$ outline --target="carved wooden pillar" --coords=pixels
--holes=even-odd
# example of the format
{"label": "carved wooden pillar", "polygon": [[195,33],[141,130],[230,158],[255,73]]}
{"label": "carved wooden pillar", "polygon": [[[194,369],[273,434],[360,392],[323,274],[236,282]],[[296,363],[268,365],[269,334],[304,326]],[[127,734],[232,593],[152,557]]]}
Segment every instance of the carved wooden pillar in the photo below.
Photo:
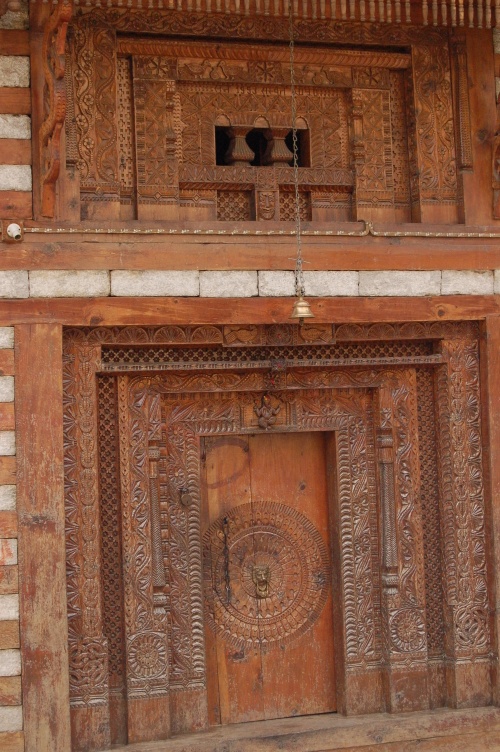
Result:
{"label": "carved wooden pillar", "polygon": [[420,474],[418,458],[418,442],[416,404],[416,377],[414,369],[388,375],[379,390],[378,405],[379,426],[377,439],[380,489],[382,540],[382,611],[384,642],[386,707],[391,713],[428,708],[429,704],[427,676],[427,649],[425,619],[425,596],[422,523],[419,501]]}
{"label": "carved wooden pillar", "polygon": [[133,78],[136,137],[137,193],[137,211],[139,220],[150,219],[179,219],[179,181],[178,172],[176,120],[176,62],[160,57],[138,57],[134,57]]}
{"label": "carved wooden pillar", "polygon": [[450,125],[453,121],[452,87],[448,46],[443,43],[442,48],[435,46],[431,48],[418,45],[413,45],[413,90],[416,119],[415,133],[417,150],[420,211],[420,221],[433,223],[454,223],[458,221],[458,206],[459,198],[454,130]]}
{"label": "carved wooden pillar", "polygon": [[166,738],[170,735],[170,705],[168,671],[167,625],[161,583],[161,538],[158,534],[159,514],[156,495],[150,496],[151,487],[155,487],[157,453],[155,449],[158,436],[153,432],[158,425],[158,396],[151,398],[145,385],[138,399],[129,394],[129,378],[124,376],[118,378],[118,397],[122,506],[122,544],[123,548],[128,735],[128,743]]}
{"label": "carved wooden pillar", "polygon": [[491,700],[489,607],[485,539],[485,519],[483,482],[478,343],[474,340],[450,340],[442,342],[441,350],[449,362],[438,369],[437,390],[439,417],[439,450],[442,521],[444,535],[445,607],[448,703],[456,707],[488,705]]}
{"label": "carved wooden pillar", "polygon": [[250,129],[249,127],[243,126],[236,126],[230,129],[231,136],[230,147],[225,157],[227,165],[247,166],[254,160],[255,155],[246,142],[246,137]]}
{"label": "carved wooden pillar", "polygon": [[74,113],[78,150],[77,163],[80,173],[81,203],[81,218],[114,220],[120,218],[120,189],[118,159],[116,96],[116,74],[117,60],[115,31],[93,16],[82,16],[73,29],[72,62],[74,99]]}
{"label": "carved wooden pillar", "polygon": [[101,570],[101,534],[97,464],[98,439],[97,432],[97,392],[95,372],[101,348],[82,343],[68,351],[65,378],[65,406],[71,417],[65,424],[65,490],[67,557],[68,619],[70,665],[70,694],[73,749],[87,751],[107,748],[110,744],[108,665],[108,647],[103,624]]}

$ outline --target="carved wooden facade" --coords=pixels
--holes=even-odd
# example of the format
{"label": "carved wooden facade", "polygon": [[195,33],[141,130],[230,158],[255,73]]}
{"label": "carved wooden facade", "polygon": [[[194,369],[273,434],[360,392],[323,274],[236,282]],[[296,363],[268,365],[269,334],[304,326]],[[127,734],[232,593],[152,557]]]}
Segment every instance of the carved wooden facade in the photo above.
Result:
{"label": "carved wooden facade", "polygon": [[[352,714],[490,703],[491,635],[479,382],[478,329],[473,322],[358,326],[218,326],[66,330],[65,345],[65,427],[68,601],[72,717],[74,749],[103,749],[111,743],[163,737],[228,721],[212,669],[214,639],[235,672],[264,644],[267,660],[303,638],[310,645],[317,620],[330,613],[335,662],[329,708]],[[245,503],[246,488],[235,479],[241,471],[231,462],[247,462],[249,442],[286,435],[305,443],[311,434],[324,436],[327,512],[325,543],[311,519],[316,501],[298,510],[289,496]],[[224,467],[207,475],[207,457],[228,452]],[[256,542],[249,554],[244,539],[251,531]],[[228,494],[221,503],[217,489],[223,485]],[[266,620],[265,604],[275,616]],[[216,504],[228,505],[220,515]]]}
{"label": "carved wooden facade", "polygon": [[[68,108],[67,131],[68,205],[61,210],[70,218],[91,219],[213,221],[291,221],[294,215],[292,157],[287,140],[291,125],[289,53],[286,46],[287,30],[278,18],[248,20],[234,16],[110,9],[76,15],[70,30],[66,69]],[[298,128],[303,140],[299,178],[303,219],[321,222],[359,220],[455,223],[463,220],[461,171],[472,167],[466,51],[462,32],[436,28],[390,27],[352,23],[341,27],[330,20],[319,21],[295,21]],[[265,142],[265,153],[260,161],[247,136],[257,128]],[[225,39],[224,44],[206,41],[192,42],[181,38],[194,33],[201,37]],[[215,131],[222,131],[226,144],[218,159]],[[342,47],[347,37],[353,49]]]}

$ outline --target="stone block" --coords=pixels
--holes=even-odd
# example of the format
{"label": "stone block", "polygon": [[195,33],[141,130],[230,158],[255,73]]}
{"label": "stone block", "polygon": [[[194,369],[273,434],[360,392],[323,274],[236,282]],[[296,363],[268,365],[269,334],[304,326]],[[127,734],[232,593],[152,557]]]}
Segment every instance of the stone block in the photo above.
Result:
{"label": "stone block", "polygon": [[494,269],[494,293],[496,294],[500,294],[500,269],[496,269],[495,271]]}
{"label": "stone block", "polygon": [[15,620],[19,619],[19,594],[0,594],[0,620],[3,621]]}
{"label": "stone block", "polygon": [[257,271],[204,271],[200,272],[200,297],[228,297],[241,298],[258,296]]}
{"label": "stone block", "polygon": [[166,297],[191,297],[199,295],[199,271],[162,271],[158,270],[146,271],[134,271],[116,270],[111,272],[111,295],[115,296]]}
{"label": "stone block", "polygon": [[4,485],[0,487],[0,511],[11,511],[16,509],[16,485]]}
{"label": "stone block", "polygon": [[30,64],[29,57],[25,56],[13,56],[0,55],[0,87],[30,87]]}
{"label": "stone block", "polygon": [[15,431],[0,431],[0,456],[14,456],[16,452]]}
{"label": "stone block", "polygon": [[359,296],[400,296],[405,297],[439,295],[441,290],[441,271],[391,271],[359,271]]}
{"label": "stone block", "polygon": [[0,298],[27,298],[29,295],[29,285],[28,272],[26,271],[19,270],[15,271],[0,271]]}
{"label": "stone block", "polygon": [[27,165],[0,165],[0,190],[7,191],[24,191],[28,192],[32,190],[32,174],[31,167]]}
{"label": "stone block", "polygon": [[31,139],[31,120],[29,116],[25,115],[0,114],[0,138],[19,139]]}
{"label": "stone block", "polygon": [[4,3],[4,9],[6,6],[6,12],[0,16],[0,29],[28,29],[29,25],[28,0],[20,0],[18,1]]}
{"label": "stone block", "polygon": [[[21,655],[19,649],[7,649],[5,650],[0,650],[0,676],[17,676],[21,674]],[[1,599],[14,596],[0,596],[0,613],[1,611]]]}
{"label": "stone block", "polygon": [[494,275],[492,271],[477,271],[463,270],[459,271],[449,270],[443,270],[442,275],[442,288],[441,290],[443,295],[458,295],[462,294],[475,295],[484,295],[493,294],[494,290]]}
{"label": "stone block", "polygon": [[10,566],[18,564],[18,557],[17,540],[12,538],[8,539],[0,539],[0,566]]}
{"label": "stone block", "polygon": [[259,295],[265,297],[270,296],[287,297],[294,296],[295,292],[295,275],[293,271],[258,271],[258,285]]}
{"label": "stone block", "polygon": [[70,271],[62,270],[44,271],[31,271],[29,275],[30,291],[30,297],[54,298],[61,297],[105,297],[110,295],[110,289],[109,272],[102,270],[86,270]]}
{"label": "stone block", "polygon": [[14,732],[22,730],[23,726],[22,706],[0,706],[0,732]]}
{"label": "stone block", "polygon": [[14,376],[0,376],[0,402],[10,402],[14,401]]}
{"label": "stone block", "polygon": [[357,271],[305,271],[304,274],[306,296],[330,297],[333,296],[358,296],[359,274]]}
{"label": "stone block", "polygon": [[0,349],[13,349],[14,345],[14,327],[0,327]]}

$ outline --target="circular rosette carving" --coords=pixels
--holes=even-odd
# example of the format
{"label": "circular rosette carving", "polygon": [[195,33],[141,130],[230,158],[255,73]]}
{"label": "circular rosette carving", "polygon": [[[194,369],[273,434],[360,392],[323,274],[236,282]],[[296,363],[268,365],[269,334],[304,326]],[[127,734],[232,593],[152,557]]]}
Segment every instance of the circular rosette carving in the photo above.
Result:
{"label": "circular rosette carving", "polygon": [[297,510],[273,501],[238,506],[213,523],[204,535],[204,574],[208,620],[212,627],[224,636],[229,643],[237,647],[267,645],[286,642],[295,639],[311,627],[318,617],[327,599],[330,578],[328,553],[322,538],[311,522]]}
{"label": "circular rosette carving", "polygon": [[405,609],[397,612],[391,619],[390,624],[390,632],[393,644],[401,652],[416,652],[422,649],[425,644],[425,626],[422,618],[419,612],[414,609]]}
{"label": "circular rosette carving", "polygon": [[155,633],[146,633],[135,636],[131,639],[128,647],[128,662],[132,675],[137,678],[148,679],[162,675],[166,668],[166,645],[164,637]]}

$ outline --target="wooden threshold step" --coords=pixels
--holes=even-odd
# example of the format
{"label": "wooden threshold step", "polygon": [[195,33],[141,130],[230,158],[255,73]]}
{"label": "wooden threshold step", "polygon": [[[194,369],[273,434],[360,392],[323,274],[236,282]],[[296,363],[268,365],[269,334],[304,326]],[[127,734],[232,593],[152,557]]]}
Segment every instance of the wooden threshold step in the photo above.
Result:
{"label": "wooden threshold step", "polygon": [[376,714],[354,717],[346,717],[336,714],[330,714],[247,723],[215,728],[204,732],[173,737],[163,742],[147,742],[117,747],[107,752],[334,752],[339,749],[345,752],[432,752],[488,752],[500,749],[500,708],[487,707],[461,710],[443,709],[403,714]]}

